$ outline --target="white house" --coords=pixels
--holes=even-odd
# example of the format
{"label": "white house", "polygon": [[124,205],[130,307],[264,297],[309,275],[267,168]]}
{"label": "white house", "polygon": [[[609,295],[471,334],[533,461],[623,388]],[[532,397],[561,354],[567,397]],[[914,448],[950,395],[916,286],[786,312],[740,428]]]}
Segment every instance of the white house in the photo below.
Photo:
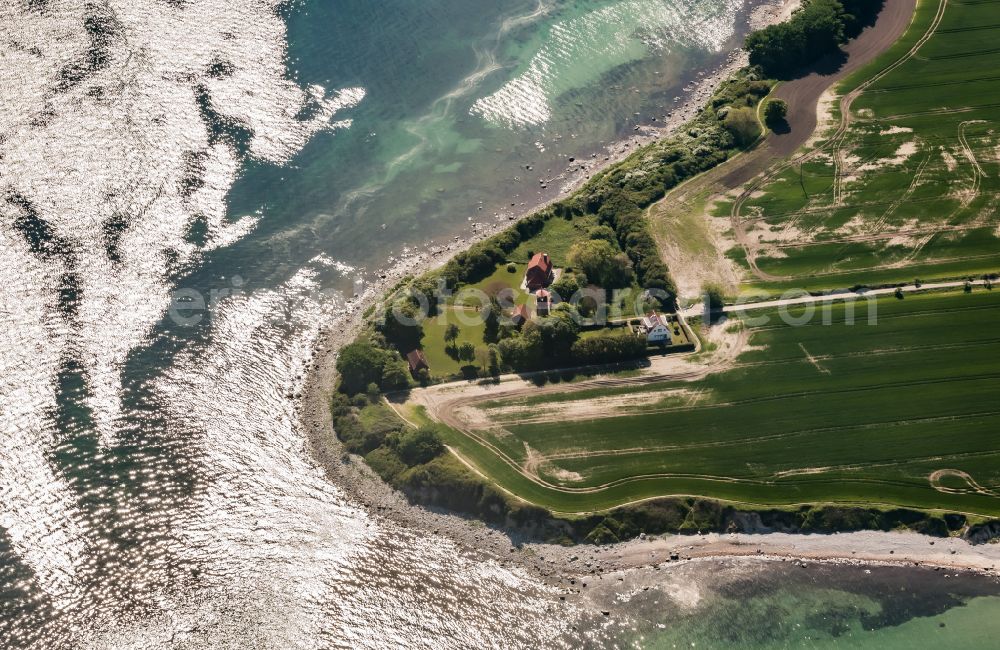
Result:
{"label": "white house", "polygon": [[652,343],[670,342],[670,334],[667,319],[655,312],[651,312],[642,319],[640,331],[645,333],[647,342]]}

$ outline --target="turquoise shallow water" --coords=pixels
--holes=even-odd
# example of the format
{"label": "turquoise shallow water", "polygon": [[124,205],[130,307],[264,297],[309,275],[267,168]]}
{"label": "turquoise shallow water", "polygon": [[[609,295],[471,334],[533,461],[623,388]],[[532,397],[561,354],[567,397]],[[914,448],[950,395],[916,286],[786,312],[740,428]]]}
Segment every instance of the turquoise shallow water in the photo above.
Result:
{"label": "turquoise shallow water", "polygon": [[[321,475],[307,454],[294,400],[310,364],[309,350],[320,326],[340,323],[344,306],[330,290],[351,290],[357,277],[370,278],[403,250],[468,233],[471,223],[503,218],[559,191],[543,181],[670,109],[697,68],[716,64],[740,38],[746,6],[721,0],[427,1],[131,0],[38,0],[0,5],[0,78],[7,89],[0,105],[0,568],[0,646],[45,648],[394,647],[515,647],[697,643],[703,647],[732,647],[734,622],[757,646],[804,641],[795,625],[822,632],[824,617],[842,617],[856,640],[865,624],[913,640],[927,621],[997,609],[992,582],[954,581],[956,594],[909,571],[891,575],[878,590],[845,569],[805,582],[771,569],[706,588],[693,610],[674,599],[623,604],[619,626],[592,620],[584,603],[561,612],[557,593],[516,571],[468,557],[447,541],[371,518]],[[203,300],[212,310],[170,310]]]}
{"label": "turquoise shallow water", "polygon": [[695,608],[662,607],[668,600],[644,591],[633,607],[647,620],[630,630],[633,642],[645,648],[853,648],[991,647],[999,629],[996,616],[1000,602],[995,581],[958,576],[952,572],[885,567],[827,567],[814,565],[805,569],[781,563],[771,564],[720,579],[704,593]]}

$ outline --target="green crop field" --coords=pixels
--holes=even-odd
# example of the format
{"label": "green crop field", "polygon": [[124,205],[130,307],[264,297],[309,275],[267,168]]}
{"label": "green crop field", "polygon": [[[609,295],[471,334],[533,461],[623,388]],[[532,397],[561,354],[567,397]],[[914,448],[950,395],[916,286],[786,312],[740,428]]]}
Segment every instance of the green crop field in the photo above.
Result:
{"label": "green crop field", "polygon": [[873,317],[864,303],[851,310],[842,303],[817,311],[803,326],[785,324],[777,311],[753,312],[768,322],[735,322],[721,326],[737,337],[745,327],[750,343],[729,367],[695,381],[594,385],[587,388],[474,403],[477,425],[464,430],[446,429],[447,441],[460,455],[508,491],[557,512],[591,512],[655,496],[694,495],[759,506],[781,506],[806,503],[864,504],[946,510],[984,516],[1000,516],[1000,408],[998,393],[1000,342],[995,333],[1000,317],[1000,291],[974,290],[878,299]]}
{"label": "green crop field", "polygon": [[[831,105],[833,115],[815,147],[776,172],[744,202],[735,206],[746,237],[729,255],[748,270],[751,284],[767,289],[843,287],[1000,272],[1000,72],[1000,15],[995,2],[980,1],[920,0],[913,23],[903,38],[875,62],[847,78],[837,89],[841,96],[860,90],[849,106],[850,125],[842,135],[836,132],[841,120],[837,101]],[[715,205],[713,214],[729,219],[735,205],[732,201]]]}

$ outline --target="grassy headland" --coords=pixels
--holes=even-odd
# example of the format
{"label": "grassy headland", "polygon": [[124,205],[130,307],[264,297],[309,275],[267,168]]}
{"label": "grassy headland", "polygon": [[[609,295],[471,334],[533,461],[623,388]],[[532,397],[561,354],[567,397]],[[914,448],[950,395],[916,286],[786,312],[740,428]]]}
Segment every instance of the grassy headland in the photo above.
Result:
{"label": "grassy headland", "polygon": [[[598,382],[579,391],[476,405],[478,428],[462,429],[441,424],[419,408],[403,408],[404,421],[381,395],[456,377],[487,379],[507,370],[524,371],[625,359],[648,354],[645,343],[612,328],[595,332],[580,324],[602,309],[626,319],[648,309],[674,310],[676,289],[652,237],[643,211],[676,185],[729,159],[759,139],[758,105],[774,86],[774,52],[800,46],[797,34],[829,42],[828,52],[862,21],[831,0],[814,0],[793,18],[788,29],[765,39],[771,61],[762,60],[750,40],[751,52],[763,65],[740,70],[724,83],[697,117],[670,136],[644,147],[594,177],[577,192],[459,254],[440,269],[403,282],[373,313],[363,333],[338,358],[341,391],[333,399],[334,427],[349,452],[360,454],[381,477],[416,501],[472,513],[486,520],[533,528],[545,538],[610,542],[644,532],[723,530],[762,526],[795,531],[911,528],[941,535],[1000,513],[993,503],[998,478],[985,471],[997,454],[985,432],[996,424],[994,414],[974,410],[989,379],[978,355],[980,319],[994,317],[995,300],[974,308],[922,298],[882,302],[888,323],[863,337],[835,319],[816,329],[745,326],[743,333],[768,351],[744,354],[730,370],[621,388]],[[552,288],[562,295],[597,286],[593,302],[564,303],[522,325],[510,322],[508,310],[534,305],[534,297],[517,292],[529,258],[546,251],[560,272]],[[947,468],[939,463],[958,431],[972,433]],[[403,355],[420,349],[429,366],[409,378]],[[894,356],[887,351],[902,342],[913,343]],[[957,371],[957,350],[969,355]],[[870,386],[858,377],[875,372]],[[594,413],[595,402],[608,410]]]}

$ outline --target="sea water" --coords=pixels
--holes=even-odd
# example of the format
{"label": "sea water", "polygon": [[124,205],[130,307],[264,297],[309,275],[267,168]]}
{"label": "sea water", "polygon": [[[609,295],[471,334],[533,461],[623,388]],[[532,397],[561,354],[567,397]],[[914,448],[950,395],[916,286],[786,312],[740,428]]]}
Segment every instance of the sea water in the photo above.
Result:
{"label": "sea water", "polygon": [[556,196],[569,158],[586,159],[673,109],[697,71],[718,65],[743,36],[748,5],[738,0],[420,0],[11,0],[0,5],[0,511],[0,644],[4,647],[517,647],[601,645],[801,646],[835,639],[885,643],[943,634],[986,630],[969,624],[998,607],[981,581],[927,582],[906,571],[888,575],[877,589],[855,579],[858,569],[832,570],[821,578],[769,569],[704,588],[695,602],[669,584],[647,590],[661,599],[636,599],[607,621],[582,602],[564,606],[555,591],[518,570],[478,560],[444,539],[371,519],[323,476],[309,457],[295,410],[316,332],[344,317],[333,289],[349,294],[406,254],[448,242]]}

